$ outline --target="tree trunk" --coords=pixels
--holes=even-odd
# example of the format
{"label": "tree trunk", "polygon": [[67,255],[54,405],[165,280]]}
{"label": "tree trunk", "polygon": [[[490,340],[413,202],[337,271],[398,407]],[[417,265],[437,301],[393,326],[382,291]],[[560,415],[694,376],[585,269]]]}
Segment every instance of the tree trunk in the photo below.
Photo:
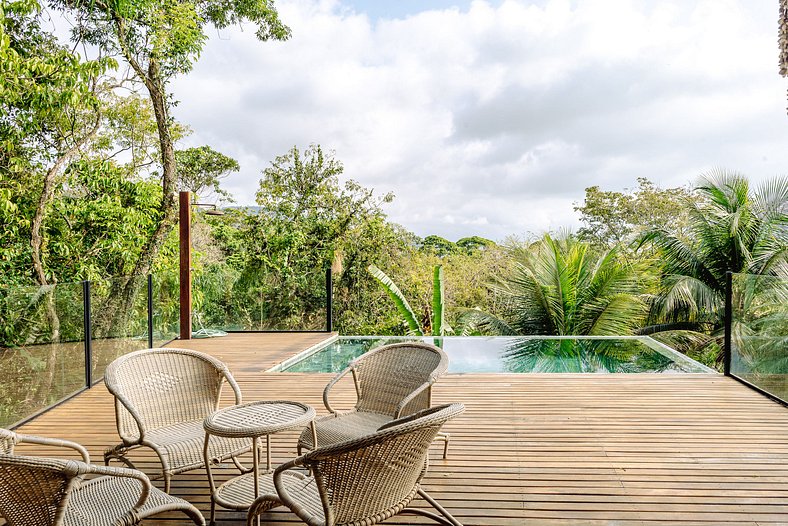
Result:
{"label": "tree trunk", "polygon": [[[42,255],[43,237],[41,230],[50,204],[53,197],[57,179],[67,164],[95,134],[99,126],[100,118],[98,115],[92,130],[59,156],[55,162],[45,175],[42,190],[31,226],[32,263],[36,280],[41,287],[50,285],[47,277]],[[53,386],[57,356],[57,344],[60,340],[60,322],[55,303],[55,287],[46,292],[45,303],[46,314],[51,334],[50,339],[52,344],[46,360],[46,373],[36,391],[36,399],[43,402],[48,396]],[[55,284],[57,279],[52,279]]]}
{"label": "tree trunk", "polygon": [[[145,276],[150,273],[154,262],[169,233],[176,223],[178,209],[176,200],[177,180],[175,151],[170,128],[171,124],[167,106],[165,84],[158,63],[154,58],[150,60],[147,70],[142,67],[128,51],[127,47],[122,45],[125,57],[136,73],[146,86],[154,111],[160,143],[162,170],[162,198],[160,209],[162,215],[158,225],[145,244],[126,283],[114,283],[110,297],[119,299],[106,309],[102,318],[107,327],[123,328],[132,310],[134,299],[140,291],[145,281]],[[118,37],[122,42],[124,37],[122,23],[118,21]]]}

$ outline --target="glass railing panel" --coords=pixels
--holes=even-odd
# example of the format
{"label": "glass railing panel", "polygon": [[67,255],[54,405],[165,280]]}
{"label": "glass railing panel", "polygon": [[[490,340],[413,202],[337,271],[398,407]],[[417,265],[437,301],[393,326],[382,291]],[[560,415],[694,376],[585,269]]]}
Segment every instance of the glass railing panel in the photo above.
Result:
{"label": "glass railing panel", "polygon": [[773,276],[764,276],[745,274],[733,274],[732,279],[731,356],[731,374],[736,376],[775,396],[788,401],[788,280]]}
{"label": "glass railing panel", "polygon": [[106,366],[119,356],[148,347],[147,332],[147,278],[144,276],[134,279],[123,277],[91,282],[91,313],[93,382],[103,377]]}
{"label": "glass railing panel", "polygon": [[153,333],[153,347],[160,347],[178,337],[180,316],[179,311],[179,277],[177,271],[161,271],[152,275]]}
{"label": "glass railing panel", "polygon": [[322,269],[294,276],[248,271],[240,272],[224,266],[209,266],[194,274],[193,281],[193,329],[196,336],[209,336],[217,331],[288,331],[326,330],[326,272]]}
{"label": "glass railing panel", "polygon": [[0,287],[0,427],[8,426],[78,391],[85,385],[84,320],[83,287],[81,283],[66,283],[44,287]]}

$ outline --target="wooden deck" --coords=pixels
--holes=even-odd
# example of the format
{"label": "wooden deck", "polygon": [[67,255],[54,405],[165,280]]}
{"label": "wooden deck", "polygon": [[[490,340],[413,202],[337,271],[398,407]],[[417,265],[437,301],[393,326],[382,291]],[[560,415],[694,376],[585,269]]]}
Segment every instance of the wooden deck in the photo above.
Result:
{"label": "wooden deck", "polygon": [[[424,487],[467,526],[539,524],[558,526],[704,525],[731,524],[749,525],[788,524],[788,410],[730,379],[715,375],[526,375],[466,374],[444,376],[435,389],[435,403],[462,401],[467,407],[465,414],[445,427],[452,435],[449,459],[441,461],[437,445]],[[311,404],[322,413],[321,392],[331,374],[262,373],[271,365],[312,344],[324,335],[282,334],[273,335],[249,334],[179,344],[213,353],[230,365],[247,399],[295,399]],[[21,432],[68,438],[85,444],[98,461],[104,448],[117,442],[111,398],[101,385],[23,426]],[[207,515],[209,502],[204,471],[198,470],[175,477],[172,492],[193,502]],[[274,459],[280,462],[295,455],[296,432],[274,436]],[[299,524],[296,517],[281,509],[266,514],[264,524]],[[244,513],[224,511],[218,515],[220,525],[245,525]],[[144,524],[160,526],[191,525],[179,515],[166,515]],[[422,518],[399,515],[385,524],[426,524]],[[351,406],[351,387],[346,386],[338,399]],[[152,474],[150,456],[140,455],[141,466]]]}

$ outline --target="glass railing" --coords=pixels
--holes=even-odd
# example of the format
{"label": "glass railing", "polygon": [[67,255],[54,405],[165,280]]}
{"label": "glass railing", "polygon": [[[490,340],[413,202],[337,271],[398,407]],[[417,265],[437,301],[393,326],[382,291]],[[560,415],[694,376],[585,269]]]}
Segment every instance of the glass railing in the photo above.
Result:
{"label": "glass railing", "polygon": [[773,276],[742,274],[731,275],[730,321],[730,374],[752,385],[772,396],[788,402],[788,280]]}
{"label": "glass railing", "polygon": [[272,274],[234,271],[224,267],[208,267],[193,276],[193,331],[196,336],[209,336],[217,331],[324,331],[328,329],[327,318],[328,301],[327,284],[330,279],[326,271],[322,269],[296,276],[284,276]]}
{"label": "glass railing", "polygon": [[84,329],[85,312],[82,282],[42,287],[0,287],[0,427],[8,425],[34,413],[72,394],[85,386],[86,369],[85,364]]}
{"label": "glass railing", "polygon": [[[179,281],[177,272],[170,271],[132,281],[126,277],[41,287],[17,286],[0,286],[0,427],[9,426],[101,380],[108,364],[121,355],[140,349],[159,347],[179,337]],[[193,277],[193,337],[215,335],[219,331],[323,331],[331,329],[327,314],[330,310],[330,276],[322,270],[300,276],[283,283],[268,276],[235,275],[208,269]]]}
{"label": "glass railing", "polygon": [[91,343],[92,370],[91,381],[103,377],[106,366],[120,356],[136,350],[148,348],[148,294],[146,277],[143,276],[135,280],[124,277],[90,282],[91,328]]}
{"label": "glass railing", "polygon": [[177,271],[159,272],[151,276],[152,336],[151,347],[159,347],[179,337],[179,326],[180,314],[179,310],[180,300],[179,277]]}

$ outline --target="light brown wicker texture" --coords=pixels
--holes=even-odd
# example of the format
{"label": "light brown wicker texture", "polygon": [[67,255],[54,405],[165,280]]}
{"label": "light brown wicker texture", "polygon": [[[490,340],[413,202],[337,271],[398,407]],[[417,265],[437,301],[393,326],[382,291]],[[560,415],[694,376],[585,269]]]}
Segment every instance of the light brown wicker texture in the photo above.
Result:
{"label": "light brown wicker texture", "polygon": [[[429,407],[431,403],[432,385],[448,369],[448,358],[442,349],[428,343],[411,342],[388,345],[369,351],[353,361],[326,386],[323,395],[324,403],[331,415],[315,420],[318,447],[352,439],[372,433],[387,422]],[[340,413],[331,406],[329,398],[331,388],[348,374],[352,374],[358,401],[352,411]],[[314,448],[312,434],[306,429],[299,438],[298,452]],[[444,459],[447,454],[449,435],[441,433],[440,437],[444,442]]]}
{"label": "light brown wicker texture", "polygon": [[[131,469],[91,465],[87,451],[77,443],[18,434],[0,428],[0,516],[6,519],[8,526],[130,526],[139,524],[144,518],[167,511],[181,511],[191,518],[195,524],[202,526],[206,523],[199,511],[186,501],[169,495],[153,487],[144,473]],[[48,446],[66,447],[77,451],[84,461],[14,455],[14,445],[22,442]],[[87,481],[81,480],[88,474],[104,475]]]}
{"label": "light brown wicker texture", "polygon": [[[271,473],[271,435],[284,430],[303,427],[311,423],[315,416],[315,410],[310,406],[298,402],[280,401],[256,401],[225,408],[217,411],[204,420],[205,437],[204,451],[206,455],[212,441],[220,437],[239,437],[250,439],[253,450],[259,451],[259,437],[266,436],[266,472]],[[253,466],[251,472],[239,476],[222,483],[217,489],[212,471],[210,458],[206,456],[205,461],[211,495],[211,504],[210,525],[215,524],[215,511],[216,503],[227,509],[248,510],[253,501],[260,495],[276,495],[270,477],[264,477],[261,484],[258,455],[253,456]]]}
{"label": "light brown wicker texture", "polygon": [[[443,525],[462,526],[459,522],[419,486],[427,470],[429,446],[444,423],[462,413],[465,407],[461,404],[452,404],[428,409],[385,425],[375,433],[349,441],[318,448],[279,467],[272,474],[279,500],[310,526],[370,526],[399,513],[412,513],[426,516]],[[247,524],[251,525],[255,517],[270,506],[271,497],[263,496],[255,502],[248,513]],[[417,495],[422,496],[440,515],[426,510],[407,507]],[[307,467],[313,475],[307,476],[291,468]]]}
{"label": "light brown wicker texture", "polygon": [[[204,419],[217,409],[223,383],[227,382],[234,392],[236,405],[242,402],[240,389],[227,367],[223,363],[208,355],[188,349],[162,348],[133,352],[120,357],[111,363],[105,371],[105,385],[114,397],[117,427],[122,443],[106,451],[104,457],[107,465],[113,457],[134,468],[133,464],[127,457],[127,453],[139,447],[150,447],[161,461],[166,493],[170,488],[170,482],[173,475],[203,466]],[[232,458],[237,465],[236,457],[250,450],[249,441],[235,438],[221,438],[211,442],[210,458],[220,461]]]}

